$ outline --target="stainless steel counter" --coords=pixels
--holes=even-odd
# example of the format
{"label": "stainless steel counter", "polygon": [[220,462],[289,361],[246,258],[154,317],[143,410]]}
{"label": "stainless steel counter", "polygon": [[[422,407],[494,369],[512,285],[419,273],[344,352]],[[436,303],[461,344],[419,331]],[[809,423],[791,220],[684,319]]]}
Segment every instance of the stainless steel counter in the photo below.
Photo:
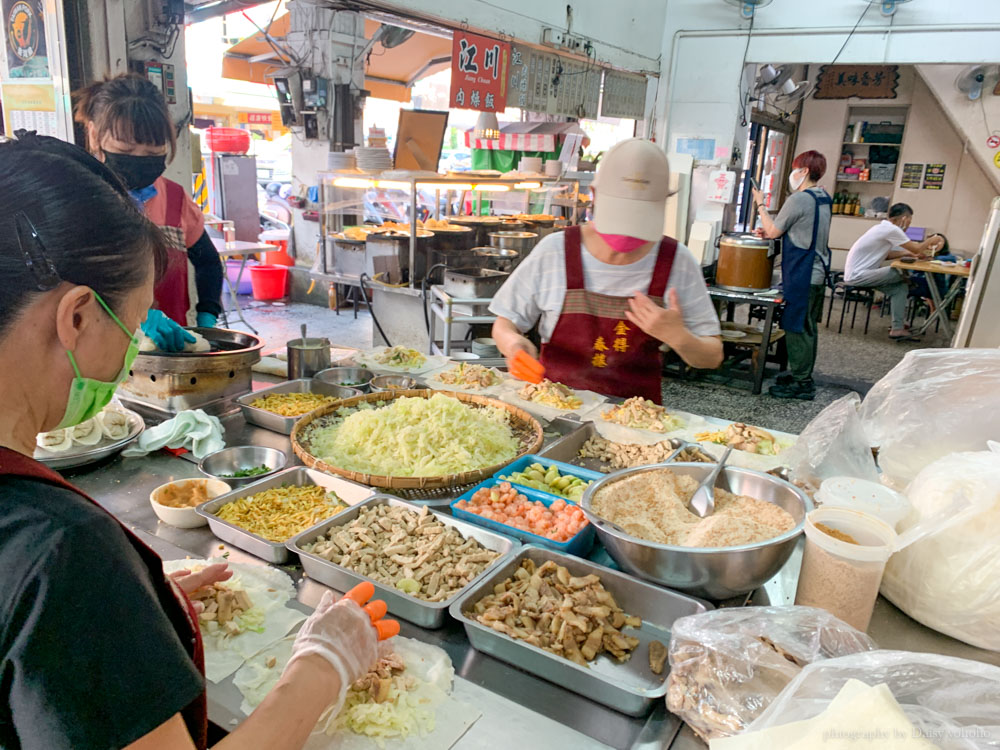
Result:
{"label": "stainless steel counter", "polygon": [[[461,750],[517,745],[526,749],[611,747],[644,750],[671,747],[685,750],[706,747],[660,703],[646,719],[632,719],[471,649],[459,624],[452,622],[441,630],[429,631],[401,622],[402,634],[442,647],[451,657],[465,697],[472,696],[484,715],[456,746]],[[230,561],[263,565],[263,561],[220,542],[206,527],[184,531],[159,522],[149,505],[148,494],[157,486],[173,479],[200,476],[195,462],[158,452],[144,458],[115,458],[93,466],[65,472],[66,478],[98,501],[167,559],[216,556],[228,551]],[[923,627],[880,598],[869,632],[881,647],[936,652],[1000,665],[1000,654],[976,649]],[[292,464],[297,464],[288,437],[246,424],[240,415],[225,418],[227,445],[262,445],[285,450]],[[242,720],[239,693],[228,680],[220,685],[208,684],[210,719],[224,729],[230,729]],[[792,604],[801,555],[798,549],[781,573],[752,597],[752,604]],[[281,566],[298,584],[297,606],[308,612],[316,604],[326,587],[302,577],[300,566]]]}
{"label": "stainless steel counter", "polygon": [[[646,718],[634,720],[474,650],[467,642],[462,626],[454,622],[439,630],[425,630],[401,621],[402,635],[442,647],[451,657],[458,677],[472,684],[463,684],[462,695],[478,695],[476,705],[484,714],[455,747],[463,750],[504,746],[515,736],[534,738],[519,744],[524,748],[632,748],[646,750],[667,747],[679,730],[681,723],[660,705]],[[264,565],[263,561],[219,541],[206,527],[184,530],[161,523],[154,514],[147,498],[154,488],[173,479],[200,476],[195,462],[157,452],[143,458],[116,458],[93,466],[65,472],[65,477],[104,506],[166,559],[219,556],[227,552],[229,561]],[[263,445],[284,450],[296,465],[288,437],[246,424],[240,415],[224,418],[227,445]],[[210,719],[223,729],[230,729],[244,718],[239,709],[241,696],[229,680],[217,685],[208,683]],[[299,565],[279,566],[297,582],[299,607],[310,612],[326,588],[302,576]],[[510,724],[519,728],[511,735]]]}

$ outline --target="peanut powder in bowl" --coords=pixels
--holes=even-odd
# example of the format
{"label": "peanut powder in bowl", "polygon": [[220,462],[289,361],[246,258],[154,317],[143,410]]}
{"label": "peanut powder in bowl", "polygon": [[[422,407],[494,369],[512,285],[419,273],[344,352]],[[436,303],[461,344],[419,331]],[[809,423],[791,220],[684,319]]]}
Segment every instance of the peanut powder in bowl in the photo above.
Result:
{"label": "peanut powder in bowl", "polygon": [[702,518],[689,510],[687,504],[699,484],[695,478],[665,469],[634,474],[603,487],[594,495],[591,505],[593,512],[620,527],[630,535],[646,541],[681,547],[720,548],[759,543],[779,536],[793,529],[797,524],[791,514],[774,503],[744,495],[738,495],[718,488],[714,489],[715,509],[712,515]]}

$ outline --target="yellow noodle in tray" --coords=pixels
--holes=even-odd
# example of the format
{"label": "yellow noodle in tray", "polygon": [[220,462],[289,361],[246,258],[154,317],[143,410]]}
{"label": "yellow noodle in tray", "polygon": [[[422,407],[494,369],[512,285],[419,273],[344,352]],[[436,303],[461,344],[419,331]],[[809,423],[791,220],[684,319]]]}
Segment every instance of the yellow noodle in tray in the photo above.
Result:
{"label": "yellow noodle in tray", "polygon": [[319,486],[286,486],[273,488],[227,503],[216,512],[217,517],[269,541],[281,543],[321,521],[338,513],[347,507],[335,493]]}
{"label": "yellow noodle in tray", "polygon": [[493,407],[471,407],[452,397],[436,394],[429,398],[399,397],[381,408],[360,410],[348,416],[342,423],[316,427],[309,435],[311,453],[325,462],[342,469],[381,476],[408,477],[426,477],[452,475],[506,463],[517,455],[520,446],[509,425],[507,411]]}
{"label": "yellow noodle in tray", "polygon": [[336,397],[309,392],[305,393],[270,394],[253,400],[250,404],[251,407],[264,410],[285,417],[301,416],[340,399]]}

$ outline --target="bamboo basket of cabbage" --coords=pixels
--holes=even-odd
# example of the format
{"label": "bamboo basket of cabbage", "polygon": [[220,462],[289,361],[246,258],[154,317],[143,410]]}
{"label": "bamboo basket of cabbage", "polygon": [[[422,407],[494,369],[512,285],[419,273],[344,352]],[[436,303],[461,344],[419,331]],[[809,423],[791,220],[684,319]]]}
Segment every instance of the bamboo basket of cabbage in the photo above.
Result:
{"label": "bamboo basket of cabbage", "polygon": [[528,412],[499,400],[475,394],[421,389],[374,393],[346,399],[310,413],[297,422],[291,436],[293,450],[305,465],[370,486],[392,489],[435,489],[480,482],[522,455],[536,452],[543,443],[542,426]]}

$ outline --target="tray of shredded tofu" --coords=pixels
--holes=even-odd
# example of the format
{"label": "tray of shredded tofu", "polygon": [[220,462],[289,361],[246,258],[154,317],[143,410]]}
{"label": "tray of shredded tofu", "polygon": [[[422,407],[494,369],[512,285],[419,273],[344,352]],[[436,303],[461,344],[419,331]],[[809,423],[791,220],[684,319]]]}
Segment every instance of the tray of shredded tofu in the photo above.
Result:
{"label": "tray of shredded tofu", "polygon": [[203,503],[196,508],[197,512],[208,520],[209,527],[215,536],[270,563],[282,564],[289,561],[291,554],[285,542],[301,532],[371,497],[375,491],[362,485],[312,469],[300,466],[283,471]]}
{"label": "tray of shredded tofu", "polygon": [[361,581],[371,581],[376,589],[375,597],[386,601],[389,613],[425,628],[442,628],[448,616],[448,608],[464,590],[506,562],[511,552],[520,546],[519,542],[477,526],[386,495],[376,495],[337,516],[298,535],[288,542],[288,548],[299,557],[305,573],[310,577],[340,591],[347,591]]}

